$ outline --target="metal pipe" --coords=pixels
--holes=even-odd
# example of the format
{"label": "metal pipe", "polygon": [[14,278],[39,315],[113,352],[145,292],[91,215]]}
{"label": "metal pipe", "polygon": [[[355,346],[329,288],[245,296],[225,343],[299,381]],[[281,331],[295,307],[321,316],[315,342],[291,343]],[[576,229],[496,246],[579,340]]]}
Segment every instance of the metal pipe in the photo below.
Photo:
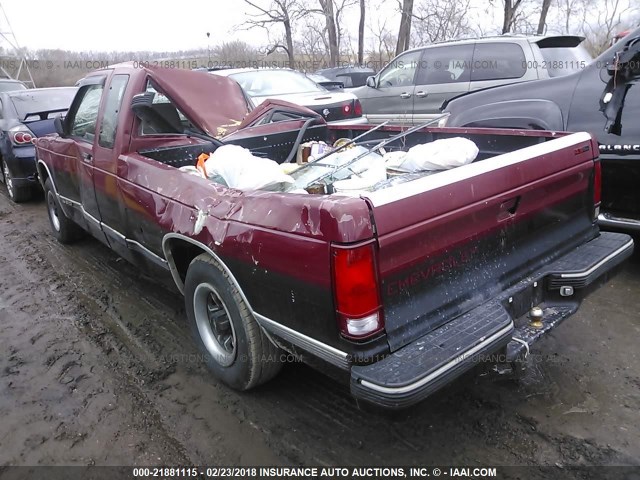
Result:
{"label": "metal pipe", "polygon": [[386,121],[363,133],[348,142],[336,149],[326,153],[317,158],[313,162],[309,162],[296,169],[294,173],[302,171],[311,166],[327,166],[334,167],[333,165],[329,165],[318,163],[320,161],[336,153],[344,148],[349,146],[371,133],[381,128],[389,123],[389,120]]}
{"label": "metal pipe", "polygon": [[[381,148],[408,135],[439,121],[450,114],[446,113],[434,118],[423,124],[411,128],[405,131],[384,140],[380,142],[373,147],[352,159],[343,165],[329,165],[323,164],[318,166],[323,166],[333,168],[334,170],[323,175],[308,184],[302,188],[306,188],[313,184],[321,181],[328,177],[332,176],[337,171],[347,168],[354,163]],[[316,164],[316,162],[312,162],[310,165]]]}

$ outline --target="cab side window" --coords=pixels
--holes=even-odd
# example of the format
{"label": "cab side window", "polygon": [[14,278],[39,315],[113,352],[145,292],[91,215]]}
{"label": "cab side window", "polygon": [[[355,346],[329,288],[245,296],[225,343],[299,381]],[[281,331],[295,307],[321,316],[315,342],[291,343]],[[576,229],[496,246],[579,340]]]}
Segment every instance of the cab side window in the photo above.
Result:
{"label": "cab side window", "polygon": [[513,43],[477,43],[475,48],[473,60],[473,69],[471,75],[471,81],[514,79],[522,77],[526,72],[526,61],[524,53],[520,45]]}
{"label": "cab side window", "polygon": [[80,93],[82,97],[79,104],[70,121],[70,132],[71,136],[78,137],[93,143],[95,136],[96,125],[103,89],[103,85],[90,85],[82,88]]}
{"label": "cab side window", "polygon": [[383,88],[388,87],[408,86],[414,84],[415,75],[422,52],[423,51],[414,51],[401,55],[393,60],[381,73],[379,77],[379,87]]}
{"label": "cab side window", "polygon": [[473,45],[452,45],[425,49],[418,72],[417,85],[425,85],[470,82],[471,74],[471,61],[473,50]]}
{"label": "cab side window", "polygon": [[144,135],[181,134],[186,130],[199,131],[175,105],[170,99],[156,88],[151,81],[147,82],[146,92],[154,94],[153,103],[152,107],[154,114],[152,118],[147,118],[141,122],[140,133]]}

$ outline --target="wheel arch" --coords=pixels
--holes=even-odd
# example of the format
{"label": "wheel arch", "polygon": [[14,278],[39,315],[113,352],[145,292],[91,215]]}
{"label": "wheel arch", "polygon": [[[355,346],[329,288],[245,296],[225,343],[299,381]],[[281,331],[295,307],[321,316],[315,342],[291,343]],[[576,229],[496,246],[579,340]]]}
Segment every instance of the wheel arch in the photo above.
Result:
{"label": "wheel arch", "polygon": [[527,129],[561,131],[565,130],[563,114],[559,106],[554,102],[548,100],[532,99],[525,100],[513,100],[496,102],[465,109],[456,114],[454,119],[447,123],[448,126]]}
{"label": "wheel arch", "polygon": [[47,179],[51,179],[51,183],[54,191],[56,195],[58,194],[56,186],[52,176],[48,167],[44,161],[39,159],[36,164],[37,171],[38,175],[38,179],[43,189]]}
{"label": "wheel arch", "polygon": [[252,314],[254,312],[242,288],[230,269],[220,257],[208,246],[196,240],[181,234],[175,233],[168,233],[163,237],[162,247],[164,255],[175,283],[180,293],[184,294],[184,283],[186,278],[188,267],[195,258],[203,253],[205,253],[212,257],[217,264],[223,269],[237,289],[242,299]]}

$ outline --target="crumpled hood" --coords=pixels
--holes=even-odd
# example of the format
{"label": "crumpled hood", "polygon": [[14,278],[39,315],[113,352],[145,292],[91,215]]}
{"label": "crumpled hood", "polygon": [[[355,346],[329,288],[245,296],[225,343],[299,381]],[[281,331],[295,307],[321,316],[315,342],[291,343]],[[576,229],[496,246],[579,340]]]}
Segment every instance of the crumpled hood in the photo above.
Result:
{"label": "crumpled hood", "polygon": [[322,116],[310,109],[293,103],[282,100],[270,98],[266,99],[251,111],[249,115],[246,116],[244,120],[238,128],[241,129],[249,126],[270,110],[276,108],[298,112],[309,117],[317,117],[319,122],[324,122],[324,118]]}
{"label": "crumpled hood", "polygon": [[198,71],[153,67],[147,67],[148,74],[154,82],[192,122],[210,136],[219,137],[226,135],[236,130],[250,110],[245,95],[237,82],[226,77],[212,75],[205,71]]}

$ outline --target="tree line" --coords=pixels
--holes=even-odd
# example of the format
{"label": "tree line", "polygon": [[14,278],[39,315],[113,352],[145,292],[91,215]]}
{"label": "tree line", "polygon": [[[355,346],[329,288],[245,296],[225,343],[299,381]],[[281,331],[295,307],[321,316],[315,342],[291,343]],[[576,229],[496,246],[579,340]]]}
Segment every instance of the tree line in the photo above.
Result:
{"label": "tree line", "polygon": [[[594,56],[605,50],[613,36],[622,30],[636,26],[640,23],[640,8],[635,5],[635,0],[312,0],[243,0],[246,21],[236,27],[236,31],[257,29],[263,32],[261,45],[252,45],[239,40],[225,42],[210,49],[203,48],[184,51],[162,52],[133,51],[127,52],[83,52],[59,50],[23,50],[20,55],[28,61],[35,85],[42,87],[73,84],[89,72],[104,65],[127,61],[177,61],[176,66],[183,68],[195,66],[244,66],[269,64],[292,67],[306,71],[347,64],[372,66],[376,71],[401,52],[413,47],[452,39],[512,33],[531,34],[576,34],[586,36],[585,45]],[[0,48],[0,66],[6,74],[16,76],[19,66],[11,61],[16,52],[3,52]],[[381,14],[383,7],[390,11],[390,1],[393,15]],[[23,67],[20,79],[26,79]]]}
{"label": "tree line", "polygon": [[[587,47],[594,56],[603,51],[617,31],[640,24],[640,9],[635,6],[635,0],[492,0],[395,0],[395,17],[391,19],[375,15],[369,20],[370,11],[379,11],[386,0],[243,0],[248,8],[247,19],[240,28],[263,28],[269,45],[266,51],[270,54],[280,49],[285,52],[292,64],[297,57],[314,58],[320,56],[328,66],[337,66],[342,59],[362,66],[366,56],[377,59],[397,55],[411,47],[464,37],[514,33],[542,35],[548,33],[585,35]],[[359,20],[357,34],[346,31],[344,18],[358,16]],[[497,10],[501,12],[501,23],[493,25],[488,20]],[[368,53],[365,47],[368,39],[369,45]]]}

